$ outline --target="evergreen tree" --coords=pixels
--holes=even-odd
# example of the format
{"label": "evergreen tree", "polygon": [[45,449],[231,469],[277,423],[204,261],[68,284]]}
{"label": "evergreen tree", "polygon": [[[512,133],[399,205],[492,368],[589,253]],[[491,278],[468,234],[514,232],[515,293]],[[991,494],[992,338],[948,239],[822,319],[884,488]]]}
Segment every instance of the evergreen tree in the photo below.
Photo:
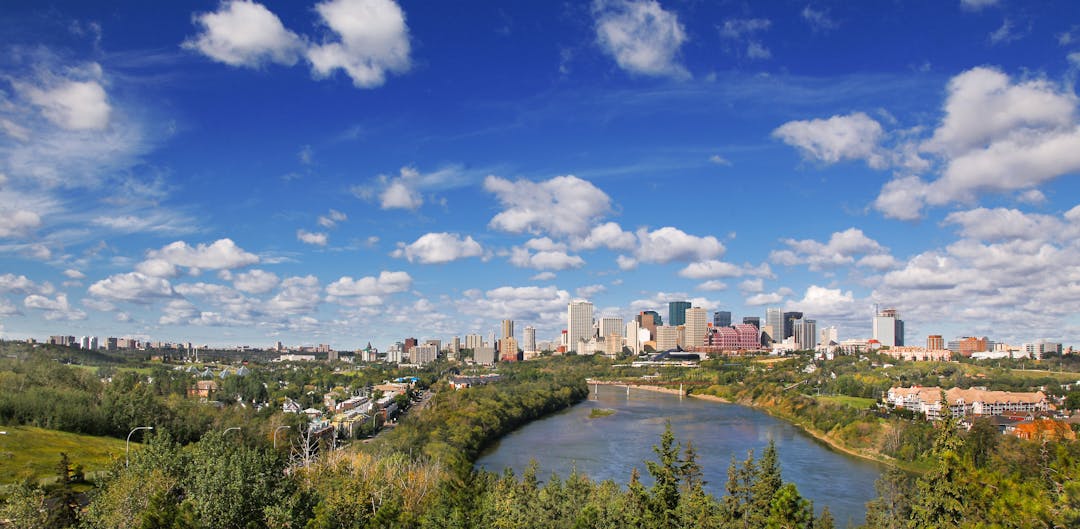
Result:
{"label": "evergreen tree", "polygon": [[825,506],[822,511],[821,515],[813,522],[813,529],[835,529],[835,523],[829,507]]}
{"label": "evergreen tree", "polygon": [[775,443],[771,439],[758,463],[753,482],[750,488],[750,501],[749,516],[752,527],[763,527],[766,519],[770,514],[774,497],[783,485]]}
{"label": "evergreen tree", "polygon": [[762,527],[769,529],[812,529],[814,520],[811,502],[801,497],[794,484],[788,483],[780,487],[774,495],[769,507],[769,512]]}
{"label": "evergreen tree", "polygon": [[941,408],[946,417],[940,422],[940,430],[934,444],[934,453],[937,459],[931,470],[917,480],[912,505],[911,518],[907,526],[911,529],[950,529],[959,527],[965,516],[965,500],[968,496],[963,479],[963,465],[959,455],[963,442],[956,430],[956,421],[948,413],[948,408],[943,395]]}
{"label": "evergreen tree", "polygon": [[675,510],[679,501],[679,481],[680,465],[679,456],[680,448],[676,442],[669,421],[666,425],[665,430],[661,437],[661,442],[659,446],[654,445],[653,450],[659,460],[646,462],[647,469],[654,480],[654,484],[650,492],[655,511],[665,523],[673,519]]}
{"label": "evergreen tree", "polygon": [[878,496],[866,504],[866,528],[871,529],[901,529],[906,527],[911,515],[910,492],[912,485],[911,480],[906,473],[896,468],[890,467],[875,481],[875,486]]}

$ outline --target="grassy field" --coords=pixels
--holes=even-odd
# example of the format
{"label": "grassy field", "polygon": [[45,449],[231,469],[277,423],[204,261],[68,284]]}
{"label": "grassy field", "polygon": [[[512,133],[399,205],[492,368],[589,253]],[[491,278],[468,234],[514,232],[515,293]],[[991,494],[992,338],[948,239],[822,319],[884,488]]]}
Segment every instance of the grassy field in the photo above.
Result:
{"label": "grassy field", "polygon": [[0,426],[0,431],[6,431],[5,435],[0,435],[0,485],[15,483],[28,477],[38,480],[55,478],[61,451],[66,453],[72,464],[81,464],[87,474],[105,469],[113,458],[124,458],[125,441],[106,437],[87,436],[26,426]]}
{"label": "grassy field", "polygon": [[839,395],[835,396],[817,396],[816,399],[820,401],[847,406],[858,409],[868,409],[870,405],[876,402],[875,399]]}

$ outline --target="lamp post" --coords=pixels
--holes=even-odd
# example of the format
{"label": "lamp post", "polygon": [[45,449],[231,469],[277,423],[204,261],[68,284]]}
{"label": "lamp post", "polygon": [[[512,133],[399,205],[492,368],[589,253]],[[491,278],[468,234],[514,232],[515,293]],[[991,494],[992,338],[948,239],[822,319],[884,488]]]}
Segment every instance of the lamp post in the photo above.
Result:
{"label": "lamp post", "polygon": [[290,429],[291,427],[287,425],[281,425],[283,426],[278,426],[274,431],[273,437],[274,447],[275,451],[277,448],[277,433],[282,430],[286,429]]}
{"label": "lamp post", "polygon": [[241,427],[228,427],[230,428],[226,428],[223,432],[223,436],[227,434],[230,431],[236,430],[237,431],[241,430]]}
{"label": "lamp post", "polygon": [[127,437],[125,451],[125,467],[129,466],[129,461],[130,439],[132,435],[137,431],[142,430],[151,430],[155,429],[151,426],[143,426],[134,428],[130,431]]}

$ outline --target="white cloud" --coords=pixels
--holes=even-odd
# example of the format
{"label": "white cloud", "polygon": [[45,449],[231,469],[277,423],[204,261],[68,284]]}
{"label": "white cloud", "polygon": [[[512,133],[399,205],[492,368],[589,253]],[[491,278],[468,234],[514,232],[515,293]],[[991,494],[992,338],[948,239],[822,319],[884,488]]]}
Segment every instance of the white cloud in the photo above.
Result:
{"label": "white cloud", "polygon": [[911,175],[895,178],[885,184],[874,202],[874,207],[880,211],[887,217],[903,220],[913,220],[921,218],[924,203],[927,191],[927,184],[918,176]]}
{"label": "white cloud", "polygon": [[634,233],[625,231],[615,222],[608,222],[593,227],[587,236],[582,239],[573,241],[574,247],[582,249],[594,249],[603,247],[615,250],[633,250],[636,246],[637,240]]}
{"label": "white cloud", "polygon": [[334,36],[334,40],[311,46],[306,52],[315,77],[324,78],[341,69],[350,77],[356,87],[369,88],[380,86],[384,83],[388,73],[403,73],[411,68],[409,31],[405,21],[405,15],[400,6],[392,0],[327,0],[314,6],[322,22]]}
{"label": "white cloud", "polygon": [[58,294],[54,300],[41,295],[34,294],[24,298],[24,307],[44,311],[44,318],[49,321],[60,320],[82,320],[86,318],[86,313],[78,309],[72,309],[69,304],[66,294]]}
{"label": "white cloud", "polygon": [[380,195],[379,198],[382,209],[403,209],[414,210],[420,207],[423,203],[422,197],[418,191],[410,187],[403,181],[399,179],[390,182]]}
{"label": "white cloud", "polygon": [[0,208],[0,238],[7,238],[22,237],[27,235],[33,230],[41,226],[41,219],[39,215],[32,211],[4,208]]}
{"label": "white cloud", "polygon": [[959,225],[961,236],[987,241],[1001,241],[1013,239],[1036,240],[1044,239],[1065,231],[1066,227],[1062,221],[1052,216],[1025,213],[1015,209],[997,208],[992,209],[978,208],[973,210],[952,212],[944,219],[943,224],[948,225],[952,224]]}
{"label": "white cloud", "polygon": [[1021,193],[1017,197],[1018,201],[1026,204],[1037,205],[1043,204],[1047,201],[1047,197],[1039,189],[1030,189]]}
{"label": "white cloud", "polygon": [[232,280],[235,288],[240,291],[252,294],[260,294],[268,292],[278,285],[280,281],[276,274],[262,270],[255,269],[247,272],[240,273],[235,275]]}
{"label": "white cloud", "polygon": [[961,0],[961,5],[966,8],[974,10],[979,10],[986,7],[997,5],[1001,0]]}
{"label": "white cloud", "polygon": [[416,210],[425,203],[423,191],[455,187],[469,183],[471,176],[461,167],[451,165],[429,173],[422,173],[414,167],[405,166],[400,169],[398,175],[379,174],[371,184],[352,186],[351,191],[356,197],[371,201],[377,201],[382,209],[399,209]]}
{"label": "white cloud", "polygon": [[398,243],[399,248],[390,255],[399,258],[405,257],[410,263],[416,261],[423,264],[439,264],[470,257],[477,257],[483,254],[482,246],[470,236],[463,239],[457,234],[442,232],[425,234],[410,244]]}
{"label": "white cloud", "polygon": [[[0,317],[5,317],[14,315],[21,314],[17,306],[12,303],[6,299],[0,297]],[[0,330],[2,330],[1,326]]]}
{"label": "white cloud", "polygon": [[748,297],[745,301],[746,304],[750,306],[776,305],[782,302],[784,298],[781,294],[776,292],[772,293],[761,293]]}
{"label": "white cloud", "polygon": [[596,28],[596,39],[601,48],[615,59],[620,68],[632,73],[652,76],[689,77],[689,73],[678,61],[680,47],[687,39],[686,33],[676,14],[666,10],[653,0],[596,0],[593,5]]}
{"label": "white cloud", "polygon": [[220,239],[209,245],[201,243],[194,247],[189,246],[185,241],[176,241],[158,250],[152,250],[148,252],[148,259],[160,259],[172,264],[197,269],[231,269],[251,265],[259,262],[259,257],[245,251],[236,245],[230,238]]}
{"label": "white cloud", "polygon": [[406,271],[381,271],[378,277],[368,276],[355,280],[348,276],[343,276],[326,287],[326,291],[331,298],[341,298],[363,296],[382,296],[407,291],[412,286],[412,278]]}
{"label": "white cloud", "polygon": [[698,285],[697,289],[705,291],[718,291],[725,290],[729,287],[727,284],[718,280],[709,280]]}
{"label": "white cloud", "polygon": [[674,227],[664,227],[650,232],[644,228],[639,230],[637,234],[640,245],[635,254],[636,259],[643,262],[658,263],[666,263],[674,261],[701,261],[713,259],[722,255],[725,250],[725,246],[712,236],[701,237],[688,234]]}
{"label": "white cloud", "polygon": [[730,166],[733,164],[729,160],[718,154],[713,154],[715,155],[710,156],[709,161],[714,164],[722,166]]}
{"label": "white cloud", "polygon": [[[858,255],[885,255],[889,251],[876,241],[868,237],[858,228],[851,228],[832,234],[827,244],[809,239],[804,240],[782,239],[789,249],[770,252],[770,260],[774,263],[789,266],[807,264],[811,270],[816,271],[855,263],[854,257]],[[881,264],[885,261],[879,259],[866,262],[869,264]]]}
{"label": "white cloud", "polygon": [[154,277],[138,272],[131,272],[123,274],[117,274],[97,282],[89,287],[88,292],[96,297],[120,301],[128,301],[138,303],[148,303],[157,298],[166,298],[176,296],[170,283],[166,279]]}
{"label": "white cloud", "polygon": [[522,180],[512,181],[492,175],[484,179],[484,190],[494,194],[505,209],[490,220],[489,226],[495,229],[515,233],[526,232],[536,234],[546,233],[555,236],[587,236],[594,221],[610,211],[611,205],[608,195],[589,182],[574,176],[559,176],[540,182]]}
{"label": "white cloud", "polygon": [[309,232],[300,228],[297,232],[297,239],[306,244],[321,246],[326,246],[328,237],[326,233],[316,232]]}
{"label": "white cloud", "polygon": [[319,216],[316,223],[325,228],[334,228],[338,223],[343,222],[348,218],[346,214],[336,210],[330,209],[327,215]]}
{"label": "white cloud", "polygon": [[740,46],[745,45],[744,55],[751,59],[768,59],[772,56],[771,52],[756,35],[769,29],[772,24],[771,20],[762,18],[753,18],[749,19],[728,19],[718,28],[720,36],[724,39],[738,43]]}
{"label": "white cloud", "polygon": [[606,285],[598,284],[588,285],[576,288],[575,290],[575,297],[583,299],[588,299],[592,298],[598,294],[605,292],[607,289]]}
{"label": "white cloud", "polygon": [[10,272],[5,274],[0,274],[0,293],[8,293],[43,294],[48,295],[53,293],[54,289],[52,285],[46,282],[39,284],[28,278],[24,275],[15,275]]}
{"label": "white cloud", "polygon": [[[107,127],[112,109],[109,103],[105,90],[97,79],[81,81],[66,80],[46,89],[29,86],[24,87],[25,94],[34,105],[38,107],[46,118],[63,129],[74,131],[82,131],[101,130]],[[95,70],[100,78],[100,67],[94,63]]]}
{"label": "white cloud", "polygon": [[764,291],[764,284],[763,279],[759,278],[748,279],[739,283],[739,290],[745,293],[760,293]]}
{"label": "white cloud", "polygon": [[91,220],[92,225],[104,227],[114,231],[125,233],[138,233],[142,232],[179,234],[193,232],[196,228],[193,224],[192,219],[182,214],[172,211],[155,209],[142,212],[138,215],[130,214],[117,215],[115,211],[107,215],[98,216]]}
{"label": "white cloud", "polygon": [[801,150],[806,157],[828,163],[836,163],[846,159],[856,160],[861,159],[866,161],[871,167],[880,169],[887,166],[887,159],[881,151],[879,144],[884,136],[884,130],[878,122],[861,112],[846,115],[835,115],[827,119],[818,119],[794,121],[787,122],[773,131],[773,136]]}
{"label": "white cloud", "polygon": [[463,293],[464,297],[457,304],[463,313],[476,315],[488,318],[505,318],[530,322],[553,329],[565,323],[567,305],[571,300],[570,294],[553,286],[530,286],[520,287],[504,286],[483,292],[470,290]]}
{"label": "white cloud", "polygon": [[546,272],[541,272],[529,278],[534,281],[549,281],[554,279],[557,277],[555,273],[548,271],[544,271]]}
{"label": "white cloud", "polygon": [[834,29],[839,25],[829,15],[826,10],[817,10],[808,4],[801,12],[801,16],[810,26],[813,31],[818,32],[824,32]]}
{"label": "white cloud", "polygon": [[635,259],[624,255],[618,255],[616,260],[618,267],[622,270],[631,270],[636,268],[639,262]]}
{"label": "white cloud", "polygon": [[269,312],[287,315],[301,314],[313,312],[321,301],[321,288],[318,280],[315,276],[310,275],[306,276],[296,276],[287,278],[282,281],[278,293],[272,298],[266,302],[265,307]]}
{"label": "white cloud", "polygon": [[1032,27],[1030,23],[1023,27],[1017,27],[1012,18],[1006,17],[1003,21],[1002,25],[987,37],[992,45],[1005,44],[1018,40],[1024,37],[1030,32]]}
{"label": "white cloud", "polygon": [[189,301],[185,299],[176,299],[169,302],[163,307],[161,315],[159,318],[159,324],[164,325],[172,325],[188,323],[199,315],[198,309]]}
{"label": "white cloud", "polygon": [[807,289],[804,296],[801,300],[791,302],[789,306],[803,312],[808,318],[819,319],[828,319],[832,320],[858,317],[859,309],[856,304],[852,291],[843,291],[839,289],[832,289],[811,284]]}
{"label": "white cloud", "polygon": [[875,255],[867,255],[861,258],[856,262],[856,266],[870,268],[880,271],[892,269],[898,267],[900,263],[896,258],[889,254],[879,254]]}
{"label": "white cloud", "polygon": [[72,269],[66,269],[63,273],[65,276],[71,279],[82,279],[86,277],[85,274],[78,270]]}
{"label": "white cloud", "polygon": [[135,271],[153,277],[165,277],[169,278],[178,276],[178,271],[175,265],[163,259],[152,258],[139,263],[135,268]]}
{"label": "white cloud", "polygon": [[737,277],[743,275],[745,272],[742,267],[734,264],[717,260],[708,260],[706,261],[691,263],[680,271],[679,275],[683,277],[695,279],[717,278],[728,277]]}
{"label": "white cloud", "polygon": [[304,42],[299,36],[285,28],[278,17],[261,4],[247,0],[227,0],[220,5],[218,11],[193,15],[193,20],[200,28],[200,33],[182,44],[184,48],[196,51],[214,60],[231,66],[259,68],[269,62],[293,66],[304,49]]}
{"label": "white cloud", "polygon": [[948,289],[956,286],[961,280],[952,272],[956,265],[950,257],[934,252],[925,252],[915,257],[907,263],[904,268],[887,273],[883,279],[886,286],[897,288],[908,288],[922,290],[933,290]]}
{"label": "white cloud", "polygon": [[528,248],[516,247],[511,250],[509,262],[515,266],[525,268],[531,268],[539,270],[563,270],[582,267],[586,262],[578,255],[570,255],[564,251],[555,249],[530,252]]}

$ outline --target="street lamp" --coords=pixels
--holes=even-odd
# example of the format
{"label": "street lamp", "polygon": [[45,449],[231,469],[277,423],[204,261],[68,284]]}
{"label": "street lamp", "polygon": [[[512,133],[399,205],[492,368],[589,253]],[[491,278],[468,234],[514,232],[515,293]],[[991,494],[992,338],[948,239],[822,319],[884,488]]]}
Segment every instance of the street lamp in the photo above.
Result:
{"label": "street lamp", "polygon": [[223,436],[227,434],[230,431],[234,430],[238,431],[242,428],[240,427],[229,427],[223,431]]}
{"label": "street lamp", "polygon": [[137,427],[131,430],[127,436],[125,452],[125,467],[129,466],[129,461],[130,439],[132,435],[137,431],[142,430],[151,430],[155,429],[151,426],[140,426],[142,427]]}
{"label": "street lamp", "polygon": [[286,429],[290,429],[291,427],[287,425],[281,425],[283,426],[278,426],[274,431],[273,438],[274,444],[274,448],[276,451],[277,447],[277,433],[282,430]]}

